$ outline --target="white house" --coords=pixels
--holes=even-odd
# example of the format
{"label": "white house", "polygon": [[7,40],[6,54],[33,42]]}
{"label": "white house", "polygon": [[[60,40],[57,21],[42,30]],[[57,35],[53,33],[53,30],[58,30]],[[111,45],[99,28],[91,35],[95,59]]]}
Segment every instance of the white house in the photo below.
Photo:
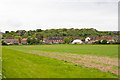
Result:
{"label": "white house", "polygon": [[82,44],[83,42],[81,40],[77,39],[73,41],[72,44]]}
{"label": "white house", "polygon": [[90,41],[90,37],[86,37],[88,38],[85,38],[85,42],[86,42]]}

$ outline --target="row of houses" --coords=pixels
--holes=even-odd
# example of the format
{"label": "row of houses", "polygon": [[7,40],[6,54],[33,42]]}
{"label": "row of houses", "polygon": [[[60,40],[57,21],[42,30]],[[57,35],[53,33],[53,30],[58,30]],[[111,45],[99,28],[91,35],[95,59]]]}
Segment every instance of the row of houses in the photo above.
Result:
{"label": "row of houses", "polygon": [[[99,41],[97,40],[101,40],[105,39],[109,42],[118,42],[120,39],[120,38],[116,37],[108,36],[104,36],[100,37],[86,37],[84,43],[83,40],[82,42],[83,38],[75,37],[73,37],[73,41],[72,44],[76,43],[78,44],[87,43],[91,43]],[[45,44],[61,44],[63,42],[64,38],[71,38],[69,37],[49,37],[47,38],[43,38],[44,45]],[[16,44],[14,45],[23,44],[23,45],[27,44],[27,38],[23,38],[21,41],[21,44],[18,39],[3,39],[9,44]]]}
{"label": "row of houses", "polygon": [[[12,45],[11,44],[15,45],[19,45],[20,43],[18,39],[2,39],[6,41],[8,45]],[[27,39],[25,38],[21,40],[21,44],[25,44],[23,45],[27,44]]]}
{"label": "row of houses", "polygon": [[[72,38],[70,37],[50,37],[46,38],[43,38],[43,42],[46,44],[61,44],[65,38]],[[73,37],[72,36],[73,40],[78,39],[80,38],[78,37]]]}
{"label": "row of houses", "polygon": [[[97,40],[101,40],[105,39],[109,42],[116,42],[120,41],[120,38],[116,37],[108,36],[103,36],[99,37],[86,37],[84,43],[83,40],[82,42],[83,38],[75,37],[73,37],[73,41],[72,44],[76,43],[78,44],[87,43],[91,43],[99,41]],[[64,38],[71,38],[69,37],[47,37],[49,38],[44,38],[43,40],[45,44],[61,44],[63,42]]]}

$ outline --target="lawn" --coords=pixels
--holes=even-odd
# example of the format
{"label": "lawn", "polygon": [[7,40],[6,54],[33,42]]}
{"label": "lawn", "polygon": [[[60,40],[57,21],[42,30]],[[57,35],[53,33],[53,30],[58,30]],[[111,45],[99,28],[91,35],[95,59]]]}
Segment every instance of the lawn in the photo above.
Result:
{"label": "lawn", "polygon": [[[2,48],[3,64],[3,77],[10,78],[112,78],[110,77],[114,78],[118,76],[117,75],[108,71],[109,72],[105,72],[98,69],[89,67],[85,67],[82,65],[76,64],[70,61],[66,61],[73,58],[66,58],[66,60],[61,60],[63,58],[61,54],[69,54],[86,55],[103,56],[113,58],[117,58],[118,56],[118,46],[116,45],[26,45],[22,45],[20,46],[3,46]],[[55,56],[59,56],[61,59],[58,59],[58,57],[52,56],[51,55],[56,54],[60,54]],[[45,56],[44,56],[37,53],[45,53],[43,54],[48,56]],[[75,60],[80,60],[78,59],[72,59]],[[51,53],[49,56],[46,54],[50,54]],[[115,66],[114,66],[115,68],[117,67]],[[35,54],[32,54],[33,53]]]}
{"label": "lawn", "polygon": [[93,55],[98,56],[103,56],[114,57],[118,57],[118,45],[66,45],[68,44],[64,45],[60,44],[62,45],[32,45],[22,46],[24,45],[18,46],[9,46],[5,48],[8,48],[16,50],[29,51],[35,50],[40,51],[55,52],[66,53],[81,54]]}

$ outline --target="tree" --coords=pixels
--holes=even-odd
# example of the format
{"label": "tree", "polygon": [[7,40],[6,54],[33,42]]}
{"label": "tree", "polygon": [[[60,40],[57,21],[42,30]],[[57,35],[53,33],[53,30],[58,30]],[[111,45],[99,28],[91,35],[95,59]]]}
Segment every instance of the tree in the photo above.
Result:
{"label": "tree", "polygon": [[12,34],[8,34],[7,32],[6,37],[8,39],[14,38]]}
{"label": "tree", "polygon": [[36,44],[37,42],[38,41],[34,38],[31,39],[31,44]]}
{"label": "tree", "polygon": [[43,40],[43,34],[41,33],[36,33],[36,38],[39,40],[37,41]]}
{"label": "tree", "polygon": [[70,38],[69,39],[70,44],[72,41],[73,43],[73,38],[72,37]]}
{"label": "tree", "polygon": [[66,36],[68,34],[65,32],[63,32],[63,36]]}
{"label": "tree", "polygon": [[64,40],[62,43],[63,44],[65,44]]}
{"label": "tree", "polygon": [[36,36],[36,33],[32,35],[33,38],[37,37]]}
{"label": "tree", "polygon": [[21,43],[22,37],[20,36],[14,36],[16,37],[14,38],[19,40],[19,43]]}
{"label": "tree", "polygon": [[42,30],[40,29],[36,29],[36,32],[42,32]]}
{"label": "tree", "polygon": [[2,45],[7,45],[7,42],[3,40],[1,41]]}
{"label": "tree", "polygon": [[45,34],[42,36],[45,38],[47,38],[47,35]]}
{"label": "tree", "polygon": [[82,41],[85,42],[85,37],[84,38],[83,36]]}
{"label": "tree", "polygon": [[5,31],[5,34],[9,33],[9,31]]}
{"label": "tree", "polygon": [[117,36],[116,32],[114,35],[114,32],[107,32],[103,31],[105,32],[101,31],[98,31],[92,28],[90,29],[85,29],[87,28],[81,29],[73,29],[75,28],[68,29],[65,28],[61,29],[51,29],[43,30],[39,29],[35,30],[31,30],[27,31],[23,30],[17,30],[16,32],[12,31],[11,32],[7,31],[4,33],[2,33],[3,37],[1,37],[5,39],[6,38],[14,38],[15,36],[19,36],[23,38],[27,38],[29,36],[37,38],[38,41],[43,40],[43,36],[44,38],[49,37],[61,37],[65,36],[70,37],[87,37],[87,36],[91,37],[95,37],[108,36]]}
{"label": "tree", "polygon": [[102,44],[107,44],[107,40],[105,39],[103,39],[102,42]]}
{"label": "tree", "polygon": [[30,35],[27,39],[27,43],[30,44],[31,42],[31,37]]}
{"label": "tree", "polygon": [[43,41],[41,39],[39,43],[42,44],[43,44]]}
{"label": "tree", "polygon": [[101,40],[97,40],[99,41],[96,43],[101,44]]}
{"label": "tree", "polygon": [[63,42],[64,40],[64,44],[65,43],[69,44],[70,42],[69,38],[64,38]]}
{"label": "tree", "polygon": [[64,31],[67,31],[67,29],[65,28],[61,29]]}
{"label": "tree", "polygon": [[17,30],[16,33],[19,33],[20,36],[22,36],[27,32],[24,30]]}

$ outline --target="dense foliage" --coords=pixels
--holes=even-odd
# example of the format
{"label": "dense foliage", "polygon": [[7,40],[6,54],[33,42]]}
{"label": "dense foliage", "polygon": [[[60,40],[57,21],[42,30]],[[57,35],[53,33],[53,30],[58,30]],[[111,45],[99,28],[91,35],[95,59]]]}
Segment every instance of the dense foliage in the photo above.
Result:
{"label": "dense foliage", "polygon": [[103,39],[102,42],[102,44],[107,44],[107,40]]}
{"label": "dense foliage", "polygon": [[88,37],[93,37],[108,36],[114,36],[118,35],[117,31],[116,33],[107,31],[97,31],[97,30],[92,28],[88,29],[72,29],[74,28],[68,29],[64,28],[62,29],[51,29],[43,30],[39,29],[35,30],[31,30],[27,31],[23,30],[11,31],[12,32],[7,31],[4,33],[2,33],[4,39],[7,38],[19,38],[17,39],[21,40],[21,38],[28,38],[28,36],[32,37],[33,38],[37,38],[38,40],[39,41],[43,39],[43,38],[50,37],[67,37],[65,36],[70,37],[84,37],[82,38],[86,37],[90,36]]}
{"label": "dense foliage", "polygon": [[3,40],[1,41],[2,45],[7,45],[7,42]]}

